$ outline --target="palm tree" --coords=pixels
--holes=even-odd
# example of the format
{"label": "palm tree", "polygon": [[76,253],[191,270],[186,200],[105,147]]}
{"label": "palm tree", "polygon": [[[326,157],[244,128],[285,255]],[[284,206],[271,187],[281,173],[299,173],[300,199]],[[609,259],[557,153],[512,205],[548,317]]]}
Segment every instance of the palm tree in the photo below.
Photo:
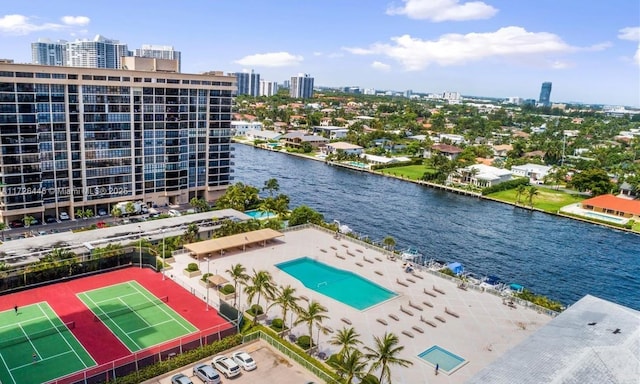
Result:
{"label": "palm tree", "polygon": [[199,228],[197,224],[193,223],[192,223],[190,224],[189,224],[183,235],[183,239],[185,244],[192,243],[198,240],[199,232]]}
{"label": "palm tree", "polygon": [[341,346],[340,352],[338,353],[342,355],[354,349],[358,345],[363,343],[358,339],[361,335],[355,331],[353,327],[346,328],[346,327],[337,332],[330,341],[331,345]]}
{"label": "palm tree", "polygon": [[383,240],[382,242],[389,251],[393,252],[393,248],[395,247],[396,243],[395,239],[394,238],[390,236],[386,236]]}
{"label": "palm tree", "polygon": [[273,178],[269,179],[270,180],[265,181],[264,186],[262,189],[268,191],[270,196],[272,197],[274,192],[276,192],[280,189],[277,179]]}
{"label": "palm tree", "polygon": [[111,215],[117,219],[121,217],[123,214],[122,210],[118,207],[116,206],[112,208]]}
{"label": "palm tree", "polygon": [[317,323],[320,330],[320,325],[324,320],[330,318],[325,314],[328,312],[327,308],[322,305],[318,302],[312,299],[309,303],[307,308],[300,308],[299,312],[298,317],[294,323],[294,326],[305,322],[308,326],[310,341],[310,347],[313,347],[313,340],[312,336],[313,326]]}
{"label": "palm tree", "polygon": [[282,317],[284,328],[286,328],[286,316],[289,310],[297,312],[299,308],[297,302],[300,298],[295,296],[296,289],[288,285],[286,286],[282,286],[278,289],[276,293],[276,297],[271,305],[272,306],[277,304],[281,307],[282,311]]}
{"label": "palm tree", "polygon": [[3,222],[0,222],[0,232],[2,232],[2,240],[4,243],[5,239],[5,231],[7,227],[7,224]]}
{"label": "palm tree", "polygon": [[329,363],[332,367],[336,369],[336,373],[342,378],[344,379],[344,383],[348,384],[352,383],[353,378],[361,379],[367,374],[366,367],[368,362],[362,352],[356,349],[348,351],[348,353],[338,355],[338,359]]}
{"label": "palm tree", "polygon": [[374,337],[375,347],[371,348],[367,346],[364,347],[365,352],[365,357],[369,360],[374,360],[369,371],[380,369],[379,383],[383,383],[383,378],[386,382],[391,383],[391,374],[390,365],[398,365],[403,367],[407,367],[413,364],[411,361],[396,357],[404,348],[403,346],[398,346],[399,342],[398,336],[392,333],[385,332],[382,338],[378,337]]}
{"label": "palm tree", "polygon": [[35,222],[35,218],[33,216],[25,215],[22,220],[24,224],[24,226],[28,228],[29,227]]}
{"label": "palm tree", "polygon": [[[274,296],[275,288],[271,275],[267,270],[257,271],[254,268],[253,274],[250,278],[250,280],[245,288],[245,292],[248,295],[247,300],[250,305],[256,295],[257,295],[256,305],[260,306],[260,299],[264,296],[267,301]],[[257,313],[254,313],[254,326],[257,322]]]}
{"label": "palm tree", "polygon": [[237,296],[240,292],[238,290],[238,285],[243,284],[250,278],[246,273],[246,269],[243,265],[238,263],[238,264],[233,265],[228,269],[224,272],[228,273],[231,278],[234,282],[234,288],[236,293],[237,293],[234,297],[234,308],[237,303]]}
{"label": "palm tree", "polygon": [[533,200],[535,196],[539,194],[539,193],[538,189],[534,186],[530,186],[527,190],[528,202],[531,208],[533,208]]}
{"label": "palm tree", "polygon": [[526,191],[526,186],[522,184],[521,184],[517,186],[516,191],[516,203],[519,204],[521,198]]}

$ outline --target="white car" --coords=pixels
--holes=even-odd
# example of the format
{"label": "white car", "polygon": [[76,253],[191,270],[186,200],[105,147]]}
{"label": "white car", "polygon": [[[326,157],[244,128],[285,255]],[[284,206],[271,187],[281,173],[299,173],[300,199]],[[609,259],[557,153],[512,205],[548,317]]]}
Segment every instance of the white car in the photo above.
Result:
{"label": "white car", "polygon": [[168,210],[167,212],[170,216],[175,217],[181,216],[181,213],[179,211],[172,209]]}
{"label": "white car", "polygon": [[193,374],[201,380],[205,384],[220,384],[221,382],[220,376],[216,370],[210,365],[206,364],[199,364],[193,367]]}
{"label": "white car", "polygon": [[241,367],[246,371],[251,371],[257,368],[255,360],[247,353],[243,351],[238,351],[231,355],[232,359]]}
{"label": "white car", "polygon": [[225,378],[229,378],[237,376],[241,374],[241,370],[238,364],[232,359],[222,355],[218,355],[212,359],[212,364],[214,368],[215,368],[225,376]]}

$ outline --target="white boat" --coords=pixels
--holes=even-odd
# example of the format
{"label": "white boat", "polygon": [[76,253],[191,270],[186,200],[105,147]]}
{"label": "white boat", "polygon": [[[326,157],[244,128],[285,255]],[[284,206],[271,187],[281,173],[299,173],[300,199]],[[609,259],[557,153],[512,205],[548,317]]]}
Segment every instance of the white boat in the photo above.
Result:
{"label": "white boat", "polygon": [[404,261],[410,261],[419,264],[421,262],[423,255],[416,250],[415,248],[410,247],[406,249],[401,253],[401,259]]}

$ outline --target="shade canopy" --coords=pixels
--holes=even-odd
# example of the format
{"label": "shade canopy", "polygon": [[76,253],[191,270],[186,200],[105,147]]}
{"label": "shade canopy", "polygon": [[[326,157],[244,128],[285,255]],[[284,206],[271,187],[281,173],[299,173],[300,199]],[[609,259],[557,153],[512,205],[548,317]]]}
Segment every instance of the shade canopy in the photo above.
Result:
{"label": "shade canopy", "polygon": [[453,272],[454,274],[458,275],[464,272],[463,266],[460,263],[456,262],[452,262],[447,265],[447,268]]}
{"label": "shade canopy", "polygon": [[212,284],[217,286],[221,286],[226,284],[230,281],[223,277],[223,276],[215,274],[217,275],[208,276],[208,281]]}
{"label": "shade canopy", "polygon": [[284,236],[282,233],[269,228],[238,234],[183,245],[192,255],[199,259],[199,258],[212,256],[219,254],[223,251],[238,247],[242,247],[248,245],[262,242]]}

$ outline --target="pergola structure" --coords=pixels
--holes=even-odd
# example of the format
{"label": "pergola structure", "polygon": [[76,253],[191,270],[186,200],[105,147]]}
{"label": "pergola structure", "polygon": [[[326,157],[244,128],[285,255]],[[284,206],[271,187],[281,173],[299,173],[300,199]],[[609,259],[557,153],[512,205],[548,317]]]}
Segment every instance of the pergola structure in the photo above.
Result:
{"label": "pergola structure", "polygon": [[244,250],[247,245],[260,244],[265,245],[267,241],[284,236],[284,234],[278,231],[269,228],[218,238],[183,245],[188,250],[192,256],[198,259],[206,257],[211,257],[217,254],[223,255],[225,251],[235,248],[241,248]]}

